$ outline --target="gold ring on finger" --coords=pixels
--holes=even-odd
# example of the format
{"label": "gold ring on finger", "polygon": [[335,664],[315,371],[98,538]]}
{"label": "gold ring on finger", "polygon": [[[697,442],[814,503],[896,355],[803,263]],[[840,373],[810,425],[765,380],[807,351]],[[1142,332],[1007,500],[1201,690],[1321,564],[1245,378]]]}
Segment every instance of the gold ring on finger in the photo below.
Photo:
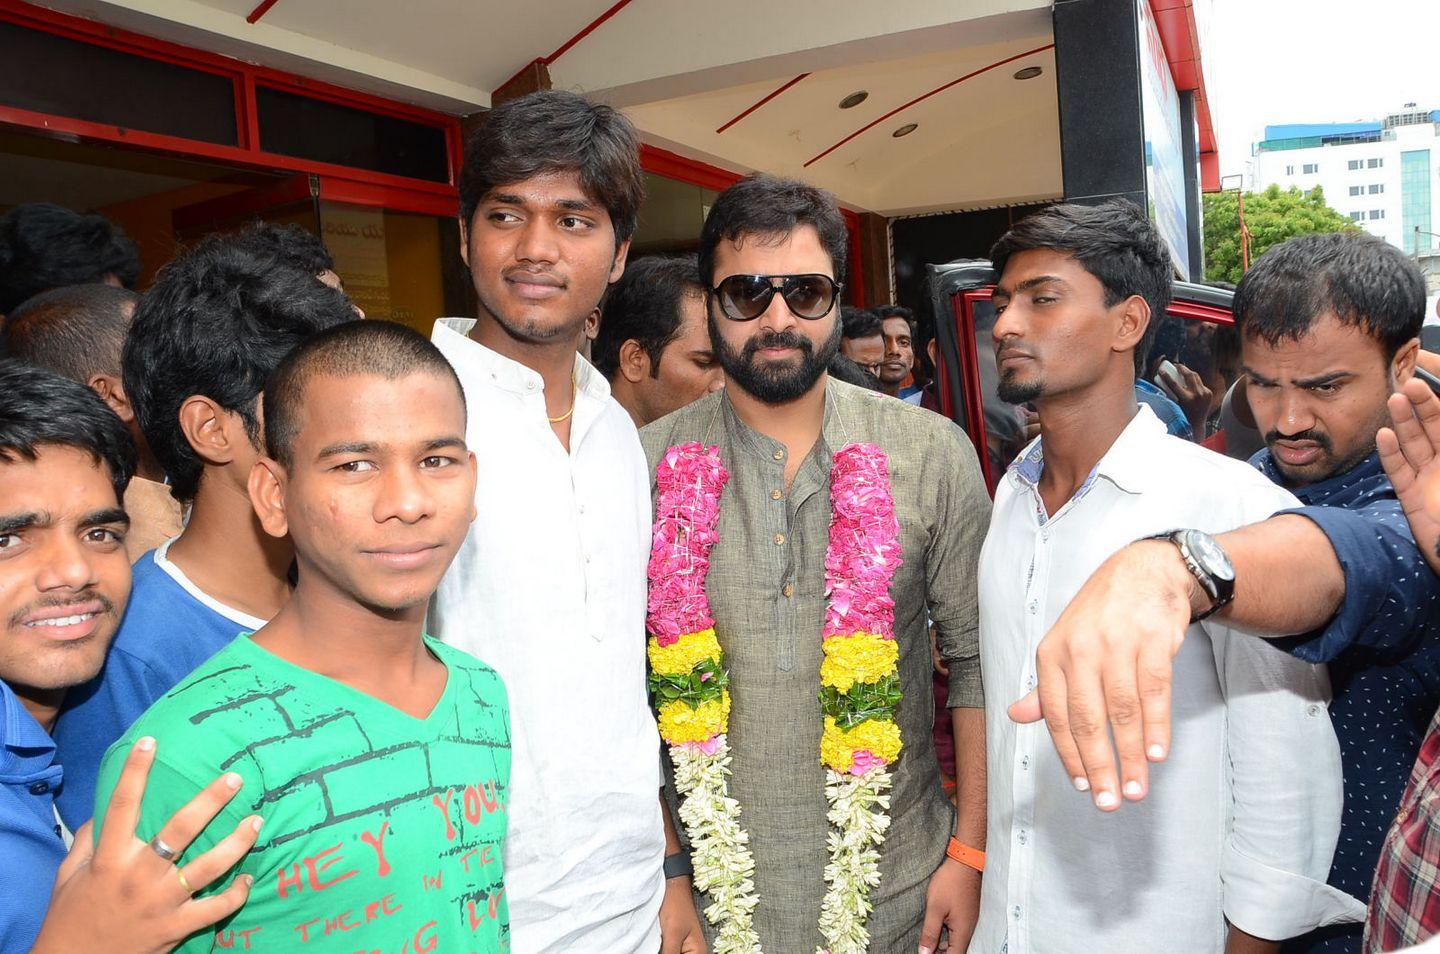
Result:
{"label": "gold ring on finger", "polygon": [[190,885],[184,874],[183,870],[177,868],[176,870],[178,879],[181,886],[187,895],[193,896],[195,892],[193,888]]}

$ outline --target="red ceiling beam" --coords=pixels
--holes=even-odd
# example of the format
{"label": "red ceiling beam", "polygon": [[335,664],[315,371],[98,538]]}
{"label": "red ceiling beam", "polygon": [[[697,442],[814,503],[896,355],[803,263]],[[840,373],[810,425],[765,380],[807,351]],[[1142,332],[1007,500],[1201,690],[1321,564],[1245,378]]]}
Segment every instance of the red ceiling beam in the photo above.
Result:
{"label": "red ceiling beam", "polygon": [[737,123],[794,86],[811,74],[807,72],[801,74],[790,80],[749,107],[721,126],[716,129],[716,134],[722,134]]}
{"label": "red ceiling beam", "polygon": [[1054,48],[1054,44],[1050,43],[1006,58],[990,64],[947,83],[919,96],[888,112],[864,126],[804,163],[804,167],[808,167],[883,122],[903,111],[929,98],[975,77],[1014,61]]}
{"label": "red ceiling beam", "polygon": [[279,0],[262,0],[246,17],[247,24],[254,24],[264,16]]}
{"label": "red ceiling beam", "polygon": [[578,32],[543,60],[548,66],[562,55],[592,33],[628,5],[631,0],[619,0]]}
{"label": "red ceiling beam", "polygon": [[627,6],[632,0],[619,0],[589,23],[549,55],[544,57],[538,57],[525,65],[514,75],[496,89],[503,89],[533,67],[539,65],[547,67]]}

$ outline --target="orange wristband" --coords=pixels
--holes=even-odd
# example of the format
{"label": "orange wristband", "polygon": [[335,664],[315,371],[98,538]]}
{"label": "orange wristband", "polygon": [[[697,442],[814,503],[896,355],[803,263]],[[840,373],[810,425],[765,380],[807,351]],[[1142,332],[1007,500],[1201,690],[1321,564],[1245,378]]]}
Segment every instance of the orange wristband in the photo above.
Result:
{"label": "orange wristband", "polygon": [[985,865],[985,853],[962,843],[952,836],[949,840],[946,851],[947,857],[956,861],[979,872],[983,872]]}

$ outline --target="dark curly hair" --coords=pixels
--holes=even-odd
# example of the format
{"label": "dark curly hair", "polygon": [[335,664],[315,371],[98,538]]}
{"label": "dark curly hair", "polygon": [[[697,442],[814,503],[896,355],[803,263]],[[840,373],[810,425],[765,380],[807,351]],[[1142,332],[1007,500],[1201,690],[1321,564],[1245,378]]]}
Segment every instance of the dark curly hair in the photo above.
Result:
{"label": "dark curly hair", "polygon": [[102,282],[112,276],[128,289],[133,287],[142,269],[137,248],[120,227],[99,214],[82,214],[52,203],[28,203],[17,206],[0,217],[0,314],[7,314],[31,296],[61,286]]}

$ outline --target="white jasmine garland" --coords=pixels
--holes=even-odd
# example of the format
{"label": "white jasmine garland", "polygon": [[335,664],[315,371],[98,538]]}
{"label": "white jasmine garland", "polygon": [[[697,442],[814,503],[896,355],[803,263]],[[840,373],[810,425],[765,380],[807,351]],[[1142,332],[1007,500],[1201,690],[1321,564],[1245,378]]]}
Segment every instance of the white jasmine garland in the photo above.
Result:
{"label": "white jasmine garland", "polygon": [[869,936],[866,921],[872,908],[868,890],[880,883],[879,850],[890,824],[889,808],[892,779],[888,767],[880,767],[859,776],[828,770],[826,790],[831,828],[827,839],[830,856],[823,875],[829,887],[822,903],[819,925],[827,946],[816,949],[818,954],[863,954],[868,950]]}
{"label": "white jasmine garland", "polygon": [[691,745],[670,746],[677,790],[683,798],[678,814],[691,836],[694,887],[710,896],[711,902],[703,912],[710,923],[719,925],[714,954],[760,954],[761,944],[753,926],[753,912],[758,902],[753,881],[754,861],[748,843],[748,835],[739,823],[740,805],[728,795],[727,777],[730,772],[728,741],[721,735],[713,755]]}

